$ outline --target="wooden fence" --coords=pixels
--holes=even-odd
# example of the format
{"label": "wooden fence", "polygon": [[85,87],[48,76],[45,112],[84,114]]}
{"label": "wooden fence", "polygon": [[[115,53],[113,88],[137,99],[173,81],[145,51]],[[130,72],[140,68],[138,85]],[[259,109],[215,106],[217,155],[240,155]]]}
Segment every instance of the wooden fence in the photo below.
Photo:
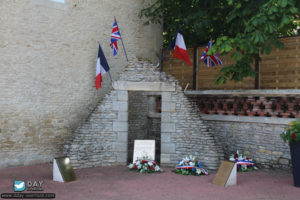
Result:
{"label": "wooden fence", "polygon": [[[233,63],[229,55],[225,55],[221,56],[224,65],[211,68],[207,67],[200,58],[205,48],[206,47],[198,47],[194,56],[194,48],[188,49],[188,52],[192,63],[198,62],[199,64],[194,80],[195,88],[196,90],[219,89],[292,89],[300,89],[300,36],[278,39],[286,45],[283,50],[274,49],[270,55],[261,55],[262,60],[259,64],[259,74],[257,82],[258,86],[255,88],[255,78],[245,78],[243,82],[235,82],[231,81],[221,85],[215,85],[215,76],[220,69],[224,66],[227,66]],[[174,51],[170,51],[166,53],[163,64],[163,71],[176,77],[184,89],[188,81],[192,79],[193,70],[193,66],[189,66],[180,60],[172,57]],[[193,89],[192,80],[188,88],[189,89]]]}

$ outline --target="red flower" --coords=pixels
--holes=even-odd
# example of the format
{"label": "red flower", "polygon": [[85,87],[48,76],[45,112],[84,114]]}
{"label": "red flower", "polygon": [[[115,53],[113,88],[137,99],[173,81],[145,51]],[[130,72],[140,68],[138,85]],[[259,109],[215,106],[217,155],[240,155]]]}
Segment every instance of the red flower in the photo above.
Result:
{"label": "red flower", "polygon": [[236,161],[238,161],[237,157],[235,160]]}
{"label": "red flower", "polygon": [[153,163],[156,165],[159,163],[155,162]]}
{"label": "red flower", "polygon": [[189,163],[189,161],[186,162]]}
{"label": "red flower", "polygon": [[248,156],[247,158],[246,156],[246,160],[249,160]]}
{"label": "red flower", "polygon": [[235,152],[234,158],[237,158],[238,156],[237,152],[236,154]]}
{"label": "red flower", "polygon": [[152,166],[150,166],[150,170],[153,171],[154,169],[154,167]]}
{"label": "red flower", "polygon": [[296,133],[294,132],[292,135],[293,140],[296,136]]}
{"label": "red flower", "polygon": [[134,165],[132,169],[137,169],[137,168],[136,164],[135,167]]}

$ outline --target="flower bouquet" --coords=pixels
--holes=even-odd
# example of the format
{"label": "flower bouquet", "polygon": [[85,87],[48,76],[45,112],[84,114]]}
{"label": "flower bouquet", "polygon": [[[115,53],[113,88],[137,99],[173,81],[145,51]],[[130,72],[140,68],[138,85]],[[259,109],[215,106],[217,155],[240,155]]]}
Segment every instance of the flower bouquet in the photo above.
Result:
{"label": "flower bouquet", "polygon": [[139,159],[134,162],[128,165],[128,167],[130,170],[142,173],[147,173],[160,172],[164,171],[159,167],[158,163],[152,160],[146,159]]}
{"label": "flower bouquet", "polygon": [[235,152],[237,153],[231,155],[229,159],[231,161],[232,161],[236,162],[237,166],[237,170],[241,172],[251,171],[253,170],[257,170],[257,168],[252,160],[245,156],[243,158],[243,155],[239,153],[239,151]]}
{"label": "flower bouquet", "polygon": [[298,120],[291,122],[280,135],[282,139],[286,142],[292,143],[296,142],[300,142],[300,119],[298,119]]}
{"label": "flower bouquet", "polygon": [[174,172],[179,174],[188,175],[208,175],[207,169],[206,171],[202,166],[201,162],[197,161],[196,162],[196,157],[190,155],[188,156],[187,156],[178,162],[176,167],[175,168]]}
{"label": "flower bouquet", "polygon": [[300,170],[299,172],[300,164],[300,119],[298,119],[290,123],[280,135],[281,137],[284,141],[289,143],[291,157],[292,167],[293,174],[294,184],[296,187],[300,187]]}

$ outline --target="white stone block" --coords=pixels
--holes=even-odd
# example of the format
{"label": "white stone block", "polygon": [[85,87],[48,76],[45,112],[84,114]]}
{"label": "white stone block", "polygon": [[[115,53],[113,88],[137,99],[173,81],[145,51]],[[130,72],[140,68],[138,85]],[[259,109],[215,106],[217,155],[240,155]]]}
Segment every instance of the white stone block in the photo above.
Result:
{"label": "white stone block", "polygon": [[155,160],[155,140],[134,140],[134,147],[133,160],[143,159],[144,157],[148,159]]}
{"label": "white stone block", "polygon": [[237,164],[235,163],[233,168],[225,185],[225,187],[230,186],[236,185],[237,183]]}
{"label": "white stone block", "polygon": [[166,102],[162,101],[162,112],[175,112],[176,110],[176,104],[171,102]]}
{"label": "white stone block", "polygon": [[128,91],[120,91],[122,90],[118,91],[117,96],[118,96],[117,100],[118,98],[118,101],[128,101]]}
{"label": "white stone block", "polygon": [[64,182],[63,178],[57,164],[56,159],[54,159],[53,162],[53,181]]}
{"label": "white stone block", "polygon": [[121,152],[117,154],[117,162],[121,164],[126,164],[127,162],[127,153]]}
{"label": "white stone block", "polygon": [[128,111],[128,102],[126,101],[114,101],[113,104],[113,110],[116,111]]}
{"label": "white stone block", "polygon": [[113,131],[117,131],[126,132],[128,131],[128,123],[126,122],[113,122]]}
{"label": "white stone block", "polygon": [[117,141],[120,142],[126,142],[127,144],[128,140],[128,132],[121,132],[121,131],[117,133]]}
{"label": "white stone block", "polygon": [[175,152],[175,144],[173,143],[163,143],[162,141],[161,146],[161,153],[164,154],[174,154]]}
{"label": "white stone block", "polygon": [[124,112],[120,111],[118,113],[118,118],[116,119],[120,122],[127,122],[128,120],[128,112]]}
{"label": "white stone block", "polygon": [[113,142],[113,147],[114,151],[119,152],[127,152],[127,142],[115,142],[114,144]]}
{"label": "white stone block", "polygon": [[169,112],[162,112],[161,115],[161,122],[172,122],[171,119],[171,113]]}
{"label": "white stone block", "polygon": [[167,164],[171,163],[171,161],[170,154],[165,154],[161,153],[161,164]]}
{"label": "white stone block", "polygon": [[162,102],[167,101],[171,101],[171,92],[162,92]]}
{"label": "white stone block", "polygon": [[170,83],[160,82],[135,82],[119,81],[115,81],[113,84],[113,88],[117,90],[121,90],[140,91],[175,91],[175,84],[174,82]]}
{"label": "white stone block", "polygon": [[169,132],[174,133],[175,131],[175,123],[166,123],[162,122],[161,125],[161,132],[164,133],[165,132]]}
{"label": "white stone block", "polygon": [[171,133],[161,133],[161,141],[162,143],[166,143],[171,142]]}

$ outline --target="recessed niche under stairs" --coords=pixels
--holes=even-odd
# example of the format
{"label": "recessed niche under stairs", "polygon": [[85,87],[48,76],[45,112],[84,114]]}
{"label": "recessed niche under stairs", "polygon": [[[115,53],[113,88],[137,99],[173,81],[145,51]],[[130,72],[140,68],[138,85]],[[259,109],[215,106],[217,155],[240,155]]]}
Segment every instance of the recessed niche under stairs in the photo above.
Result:
{"label": "recessed niche under stairs", "polygon": [[128,116],[128,156],[127,163],[133,162],[133,158],[134,142],[135,139],[141,140],[146,139],[155,140],[155,160],[160,163],[161,143],[161,96],[159,92],[148,92],[134,91],[130,91],[128,94],[129,99]]}

